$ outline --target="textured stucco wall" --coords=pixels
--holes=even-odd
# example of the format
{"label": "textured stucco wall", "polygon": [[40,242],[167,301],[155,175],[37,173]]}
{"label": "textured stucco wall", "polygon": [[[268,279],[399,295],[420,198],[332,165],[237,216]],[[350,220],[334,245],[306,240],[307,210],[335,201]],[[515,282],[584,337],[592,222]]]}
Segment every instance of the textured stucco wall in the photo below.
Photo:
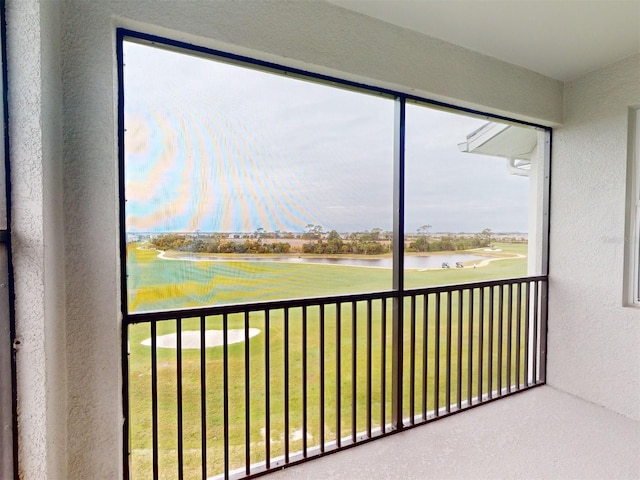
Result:
{"label": "textured stucco wall", "polygon": [[627,168],[627,128],[629,107],[640,104],[640,54],[565,85],[565,125],[554,132],[552,169],[549,334],[548,355],[548,383],[561,389],[636,419],[640,419],[640,308],[623,307],[625,211],[625,191]]}
{"label": "textured stucco wall", "polygon": [[477,54],[319,2],[285,1],[109,1],[63,0],[62,4],[62,53],[64,161],[64,217],[68,399],[68,478],[119,478],[122,466],[121,358],[118,232],[115,27],[123,26],[316,71],[390,87],[468,106],[551,124],[562,121],[562,85],[556,81],[494,59]]}
{"label": "textured stucco wall", "polygon": [[8,80],[10,152],[12,164],[12,232],[16,303],[16,333],[21,345],[17,353],[18,416],[21,478],[57,479],[66,477],[66,370],[65,361],[63,239],[62,223],[61,124],[62,105],[59,44],[60,6],[57,2],[7,1],[7,43],[9,76]]}

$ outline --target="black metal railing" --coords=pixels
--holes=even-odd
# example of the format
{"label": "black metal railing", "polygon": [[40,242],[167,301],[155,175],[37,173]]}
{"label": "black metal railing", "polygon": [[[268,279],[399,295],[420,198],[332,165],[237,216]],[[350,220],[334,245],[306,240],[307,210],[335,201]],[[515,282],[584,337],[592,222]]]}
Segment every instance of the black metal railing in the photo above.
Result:
{"label": "black metal railing", "polygon": [[547,278],[541,276],[408,290],[401,295],[394,291],[128,315],[129,365],[128,385],[131,477],[178,478],[244,477],[257,475],[431,421],[545,383]]}

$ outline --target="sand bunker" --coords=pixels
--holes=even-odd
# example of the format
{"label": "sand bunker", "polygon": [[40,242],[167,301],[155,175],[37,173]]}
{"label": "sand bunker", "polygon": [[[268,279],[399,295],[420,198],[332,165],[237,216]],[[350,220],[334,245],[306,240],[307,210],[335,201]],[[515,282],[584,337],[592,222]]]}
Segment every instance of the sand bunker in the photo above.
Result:
{"label": "sand bunker", "polygon": [[[183,331],[181,335],[182,345],[182,349],[200,349],[201,345],[201,331]],[[209,348],[223,345],[223,330],[207,330],[205,333],[205,347]],[[166,348],[173,349],[177,348],[177,335],[174,333],[156,337],[156,343],[158,348]],[[227,330],[227,338],[228,344],[231,344],[243,342],[245,338],[245,329]],[[256,328],[248,328],[248,338],[254,337],[259,334],[260,330]],[[151,337],[140,343],[145,346],[151,346]]]}

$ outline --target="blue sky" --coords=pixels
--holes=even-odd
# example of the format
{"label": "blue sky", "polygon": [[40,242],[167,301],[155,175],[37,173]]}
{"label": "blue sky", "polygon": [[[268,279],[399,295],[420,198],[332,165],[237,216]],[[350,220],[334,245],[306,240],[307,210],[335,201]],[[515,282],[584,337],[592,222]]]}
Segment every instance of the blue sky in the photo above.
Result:
{"label": "blue sky", "polygon": [[[260,227],[270,231],[302,231],[307,224],[322,225],[326,230],[361,231],[376,228],[392,230],[393,101],[384,97],[353,92],[132,43],[125,43],[125,166],[128,231],[253,231]],[[427,223],[433,231],[472,232],[488,227],[496,231],[527,231],[528,179],[509,175],[503,159],[460,153],[456,145],[486,121],[409,104],[407,109],[406,178],[406,230],[410,232]]]}

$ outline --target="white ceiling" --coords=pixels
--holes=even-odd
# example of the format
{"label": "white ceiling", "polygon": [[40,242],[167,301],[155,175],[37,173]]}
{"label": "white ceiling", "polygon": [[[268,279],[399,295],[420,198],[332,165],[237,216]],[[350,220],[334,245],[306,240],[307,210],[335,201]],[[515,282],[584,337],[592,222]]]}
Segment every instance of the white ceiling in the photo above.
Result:
{"label": "white ceiling", "polygon": [[550,1],[540,0],[329,0],[336,5],[476,51],[563,81],[572,79],[640,51],[640,0],[554,0]]}

